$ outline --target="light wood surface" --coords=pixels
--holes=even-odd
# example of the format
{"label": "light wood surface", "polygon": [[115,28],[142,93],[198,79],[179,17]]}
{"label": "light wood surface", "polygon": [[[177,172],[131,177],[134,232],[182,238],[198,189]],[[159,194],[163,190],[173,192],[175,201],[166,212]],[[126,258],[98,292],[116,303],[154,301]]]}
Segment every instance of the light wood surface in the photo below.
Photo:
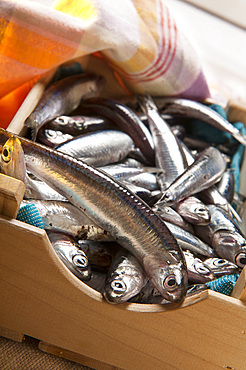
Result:
{"label": "light wood surface", "polygon": [[6,217],[0,217],[0,259],[1,263],[0,276],[0,326],[26,334],[54,345],[110,365],[125,369],[189,369],[193,368],[206,369],[217,369],[227,366],[238,369],[245,369],[246,357],[245,349],[246,339],[244,333],[246,329],[246,309],[243,303],[236,299],[218,293],[206,291],[200,301],[182,308],[160,312],[163,308],[157,305],[146,305],[128,304],[116,306],[104,302],[100,294],[88,287],[69,272],[58,258],[51,247],[45,231]]}
{"label": "light wood surface", "polygon": [[112,365],[109,365],[104,363],[74,352],[67,350],[63,348],[52,345],[43,341],[39,341],[39,349],[43,351],[54,355],[60,357],[64,358],[71,361],[79,363],[94,369],[107,370],[121,370],[121,369]]}
{"label": "light wood surface", "polygon": [[19,180],[10,177],[0,173],[0,214],[10,217],[16,217],[19,207],[21,201],[22,201],[24,194],[25,190],[25,186],[24,183]]}
{"label": "light wood surface", "polygon": [[21,333],[2,327],[0,327],[0,336],[13,340],[18,342],[22,342],[24,337],[25,336]]}

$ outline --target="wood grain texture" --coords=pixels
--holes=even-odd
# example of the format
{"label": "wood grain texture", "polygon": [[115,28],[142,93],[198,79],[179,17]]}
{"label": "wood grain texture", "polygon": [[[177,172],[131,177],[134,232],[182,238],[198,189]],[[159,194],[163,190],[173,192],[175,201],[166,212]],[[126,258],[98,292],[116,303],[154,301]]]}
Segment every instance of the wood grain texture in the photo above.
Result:
{"label": "wood grain texture", "polygon": [[74,352],[67,350],[63,348],[52,345],[43,341],[40,341],[39,344],[38,348],[43,351],[54,355],[60,357],[67,359],[71,361],[79,363],[92,368],[94,369],[103,370],[121,370],[121,369],[112,365],[109,365],[104,363]]}
{"label": "wood grain texture", "polygon": [[13,340],[17,342],[22,342],[24,337],[24,334],[2,327],[0,327],[0,336],[5,337],[5,338]]}
{"label": "wood grain texture", "polygon": [[231,296],[239,299],[244,302],[246,302],[246,267],[244,267],[235,285],[231,294]]}
{"label": "wood grain texture", "polygon": [[227,109],[228,111],[228,120],[233,123],[236,122],[243,122],[246,126],[246,102],[241,102],[230,100],[232,101],[229,101]]}
{"label": "wood grain texture", "polygon": [[28,335],[65,349],[113,366],[125,369],[194,369],[220,369],[227,366],[238,369],[245,369],[246,357],[245,349],[246,309],[243,303],[234,298],[227,297],[218,293],[206,291],[206,297],[194,304],[174,310],[163,311],[158,305],[145,305],[145,313],[140,307],[144,305],[128,304],[117,306],[106,303],[99,294],[80,281],[65,268],[52,249],[45,231],[6,217],[0,217],[0,297],[0,326]]}
{"label": "wood grain texture", "polygon": [[19,180],[13,178],[0,173],[0,214],[13,218],[17,215],[20,203],[22,201],[24,194],[25,190],[25,186],[23,182]]}

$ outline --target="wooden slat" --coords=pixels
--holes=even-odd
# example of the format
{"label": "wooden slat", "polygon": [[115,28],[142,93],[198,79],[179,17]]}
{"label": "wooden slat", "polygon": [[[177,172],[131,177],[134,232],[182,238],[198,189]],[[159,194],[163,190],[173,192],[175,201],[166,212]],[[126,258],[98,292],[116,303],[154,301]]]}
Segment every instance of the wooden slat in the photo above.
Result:
{"label": "wooden slat", "polygon": [[21,333],[2,327],[0,327],[0,336],[19,342],[21,342],[23,341],[24,335]]}
{"label": "wooden slat", "polygon": [[245,266],[239,277],[237,281],[231,294],[231,296],[239,299],[244,302],[246,302],[246,268]]}
{"label": "wooden slat", "polygon": [[59,347],[116,367],[126,369],[168,369],[179,368],[220,369],[227,366],[238,369],[244,369],[246,361],[246,336],[242,334],[246,327],[246,307],[238,300],[218,293],[206,291],[203,299],[194,304],[174,310],[162,311],[163,306],[151,305],[124,304],[120,306],[110,305],[103,300],[101,295],[88,287],[67,270],[51,247],[45,231],[22,223],[16,220],[3,217],[0,220],[0,233],[1,237],[0,250],[0,325]]}
{"label": "wooden slat", "polygon": [[49,83],[54,75],[57,69],[53,69],[49,71],[49,72],[42,76],[40,78],[30,91],[19,109],[8,126],[7,130],[15,134],[20,134],[23,129],[25,119],[29,116],[36,106],[40,99],[46,87]]}
{"label": "wooden slat", "polygon": [[92,367],[90,368],[101,370],[121,370],[121,369],[112,365],[109,365],[104,363],[74,352],[65,349],[54,345],[52,345],[43,341],[39,341],[39,349],[43,351],[66,359],[75,362],[82,364],[85,366]]}
{"label": "wooden slat", "polygon": [[21,201],[22,201],[24,194],[25,190],[25,186],[23,182],[14,178],[5,175],[0,173],[0,214],[3,215],[10,217],[16,217],[19,207]]}

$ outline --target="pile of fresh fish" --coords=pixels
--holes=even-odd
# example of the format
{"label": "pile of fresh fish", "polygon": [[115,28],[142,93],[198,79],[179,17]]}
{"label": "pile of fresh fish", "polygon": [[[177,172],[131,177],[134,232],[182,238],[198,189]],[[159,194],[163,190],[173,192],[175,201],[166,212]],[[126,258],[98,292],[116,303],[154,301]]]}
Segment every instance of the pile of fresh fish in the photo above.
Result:
{"label": "pile of fresh fish", "polygon": [[206,288],[205,283],[224,275],[239,272],[246,264],[246,240],[241,229],[241,219],[231,204],[235,193],[232,173],[229,167],[231,154],[212,144],[198,142],[197,150],[193,150],[196,138],[192,138],[192,147],[186,139],[185,119],[196,118],[229,133],[242,144],[246,145],[246,139],[235,127],[206,105],[183,99],[163,98],[162,108],[158,109],[153,99],[148,95],[130,98],[125,102],[99,97],[104,79],[95,75],[71,76],[52,84],[45,92],[40,102],[25,122],[34,141],[15,136],[4,130],[0,130],[0,143],[3,147],[1,155],[1,172],[22,180],[27,187],[22,205],[34,203],[38,209],[53,248],[70,271],[91,287],[99,291],[109,303],[122,303],[127,301],[141,303],[176,304],[182,302],[195,285]]}

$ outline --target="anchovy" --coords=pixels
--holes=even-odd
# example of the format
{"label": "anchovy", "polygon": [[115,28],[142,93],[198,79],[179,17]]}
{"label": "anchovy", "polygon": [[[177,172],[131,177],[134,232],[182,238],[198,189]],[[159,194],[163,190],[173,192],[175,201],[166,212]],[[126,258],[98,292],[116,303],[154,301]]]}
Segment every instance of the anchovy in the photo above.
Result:
{"label": "anchovy", "polygon": [[116,100],[103,98],[92,98],[85,101],[81,105],[82,112],[96,114],[102,117],[107,119],[113,123],[121,130],[127,133],[131,137],[135,144],[137,148],[139,148],[146,162],[153,165],[154,159],[154,147],[152,138],[150,133],[148,129],[142,122],[137,115],[129,108],[125,105]]}
{"label": "anchovy", "polygon": [[81,158],[88,163],[95,166],[103,166],[108,164],[117,162],[125,158],[135,147],[133,141],[129,135],[121,131],[113,130],[104,130],[102,131],[94,132],[90,133],[80,136],[74,138],[67,142],[56,147],[57,150],[62,152],[73,156],[77,158]]}
{"label": "anchovy", "polygon": [[116,179],[121,181],[122,180],[126,180],[130,177],[143,172],[145,168],[141,167],[134,167],[125,165],[121,165],[118,163],[116,164],[110,164],[103,166],[98,166],[99,169],[105,172]]}
{"label": "anchovy", "polygon": [[224,172],[220,181],[216,185],[216,186],[221,194],[221,195],[225,197],[229,203],[232,203],[235,190],[235,181],[234,174],[232,170],[233,169],[228,169],[228,170]]}
{"label": "anchovy", "polygon": [[191,233],[195,233],[194,232],[192,225],[185,220],[184,219],[176,210],[169,206],[166,206],[164,205],[160,207],[156,207],[155,204],[152,208],[159,216],[163,220],[171,223],[178,226]]}
{"label": "anchovy", "polygon": [[105,287],[104,296],[107,302],[114,304],[122,303],[127,301],[131,298],[139,293],[147,281],[144,270],[138,261],[135,256],[134,256],[126,250],[121,249],[114,258],[106,279],[106,283]]}
{"label": "anchovy", "polygon": [[[225,197],[221,195],[221,194],[216,186],[217,185],[213,185],[207,189],[204,190],[198,194],[200,199],[205,203],[208,204],[213,204],[218,205],[222,207],[228,212],[240,223],[242,222],[240,217],[236,211],[231,205]],[[187,147],[181,140],[180,143],[182,146],[184,154],[185,153],[188,164],[189,165],[191,165],[195,160],[191,152]]]}
{"label": "anchovy", "polygon": [[61,115],[70,113],[78,107],[82,99],[92,97],[98,95],[101,91],[104,81],[103,77],[92,74],[79,74],[64,78],[52,84],[44,93],[33,112],[28,116],[24,123],[25,126],[32,129],[32,139],[36,140],[38,129],[47,122]]}
{"label": "anchovy", "polygon": [[100,117],[79,115],[73,116],[67,116],[63,115],[55,118],[44,126],[50,129],[59,130],[65,134],[69,134],[73,136],[78,136],[85,133],[97,131],[97,130],[112,129],[113,127],[112,123],[105,119]]}
{"label": "anchovy", "polygon": [[55,130],[48,128],[47,129],[45,124],[38,132],[37,137],[37,141],[50,147],[54,147],[58,145],[62,144],[74,138],[73,137],[73,136],[69,134],[65,134],[61,131]]}
{"label": "anchovy", "polygon": [[170,205],[180,201],[187,197],[195,194],[210,187],[219,180],[226,169],[226,164],[222,155],[219,150],[213,147],[209,147],[200,153],[196,160],[179,176],[173,182],[163,193],[162,197],[158,203],[162,204],[166,204]]}
{"label": "anchovy", "polygon": [[195,226],[196,235],[202,239],[205,243],[209,243],[214,249],[218,257],[227,259],[235,264],[240,267],[244,267],[246,264],[246,240],[240,229],[238,227],[233,221],[228,213],[222,208],[218,206],[212,205],[208,205],[211,215],[211,220],[208,226]]}
{"label": "anchovy", "polygon": [[186,261],[188,273],[188,277],[189,281],[196,283],[203,283],[203,284],[214,279],[215,278],[214,274],[211,270],[202,260],[197,257],[196,257],[189,251],[183,251]]}
{"label": "anchovy", "polygon": [[210,221],[211,216],[208,207],[200,200],[196,197],[195,196],[191,196],[187,198],[186,198],[175,204],[175,208],[178,213],[188,222],[192,224],[203,225],[207,225]]}
{"label": "anchovy", "polygon": [[51,243],[55,251],[59,257],[66,266],[70,271],[72,273],[81,280],[85,281],[90,279],[91,275],[91,268],[87,257],[85,253],[80,249],[75,241],[71,236],[64,234],[51,231],[47,231],[48,236]]}
{"label": "anchovy", "polygon": [[181,174],[183,173],[187,165],[185,159],[184,155],[177,139],[173,133],[170,127],[166,122],[161,116],[154,102],[150,96],[146,95],[147,96],[138,96],[139,103],[142,109],[147,116],[151,133],[153,138],[155,150],[155,162],[156,166],[162,170],[160,177],[161,189],[164,190]]}
{"label": "anchovy", "polygon": [[[144,268],[147,275],[153,282],[163,297],[172,302],[180,302],[184,298],[187,285],[187,271],[183,254],[176,240],[164,223],[152,210],[148,205],[113,178],[99,170],[75,158],[33,142],[19,137],[23,147],[27,168],[33,173],[68,199],[71,203],[84,212],[102,229],[107,231],[120,244],[136,256]],[[0,133],[0,143],[7,139],[11,134],[1,128]]]}
{"label": "anchovy", "polygon": [[225,259],[219,258],[213,257],[215,258],[210,258],[206,259],[203,261],[206,266],[208,266],[213,273],[216,278],[222,276],[232,274],[238,271],[239,269],[237,265]]}
{"label": "anchovy", "polygon": [[179,116],[193,118],[201,120],[225,132],[229,133],[238,141],[242,144],[246,146],[246,137],[235,127],[218,113],[212,109],[205,105],[195,101],[186,99],[176,98],[164,98],[161,103],[162,107],[160,112],[173,116]]}
{"label": "anchovy", "polygon": [[80,238],[94,240],[102,240],[113,241],[112,237],[106,230],[102,229],[95,224],[91,219],[71,203],[64,201],[36,200],[22,200],[21,205],[33,203],[37,208],[42,219],[44,226],[44,230],[51,230],[60,232],[65,233],[74,237],[78,239]]}
{"label": "anchovy", "polygon": [[215,256],[215,252],[213,248],[209,244],[205,242],[200,238],[185,230],[180,227],[169,222],[165,221],[165,223],[177,240],[179,244],[183,251],[188,250],[193,253],[201,256],[208,257],[213,257]]}

